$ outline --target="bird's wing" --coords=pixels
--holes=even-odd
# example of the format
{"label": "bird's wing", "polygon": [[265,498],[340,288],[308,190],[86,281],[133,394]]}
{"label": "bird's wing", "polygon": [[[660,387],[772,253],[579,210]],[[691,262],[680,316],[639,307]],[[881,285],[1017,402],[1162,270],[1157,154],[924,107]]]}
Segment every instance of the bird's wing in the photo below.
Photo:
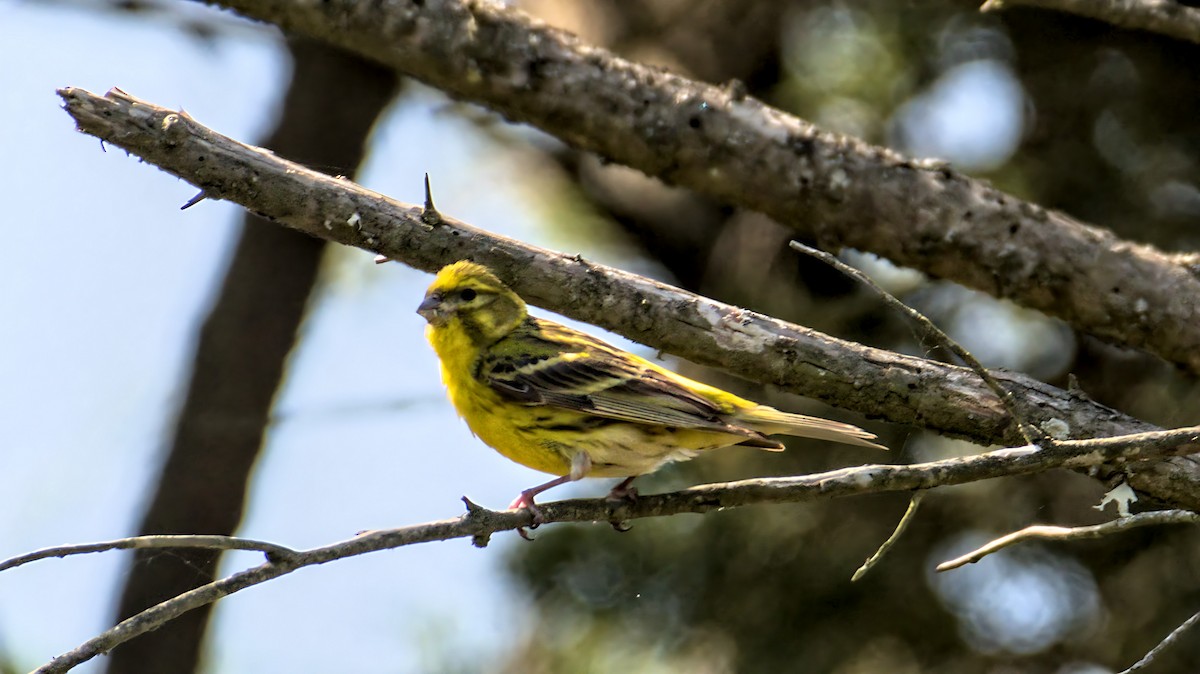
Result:
{"label": "bird's wing", "polygon": [[[509,400],[528,405],[546,405],[629,422],[681,428],[718,431],[743,436],[752,441],[763,439],[761,446],[774,448],[780,444],[751,429],[731,424],[723,417],[725,412],[712,401],[692,391],[648,364],[593,337],[547,321],[537,321],[535,331],[522,331],[512,337],[535,342],[528,348],[505,348],[484,361],[478,374],[492,389]],[[504,351],[520,355],[505,356]],[[546,354],[533,357],[529,353]]]}

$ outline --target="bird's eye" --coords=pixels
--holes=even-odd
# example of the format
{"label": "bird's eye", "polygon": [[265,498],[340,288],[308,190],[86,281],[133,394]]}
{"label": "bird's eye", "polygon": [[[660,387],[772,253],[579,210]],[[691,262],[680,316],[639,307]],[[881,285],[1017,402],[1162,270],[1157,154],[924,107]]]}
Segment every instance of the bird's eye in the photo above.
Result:
{"label": "bird's eye", "polygon": [[461,291],[461,297],[463,301],[469,302],[476,298],[477,294],[475,290],[470,288],[468,288]]}

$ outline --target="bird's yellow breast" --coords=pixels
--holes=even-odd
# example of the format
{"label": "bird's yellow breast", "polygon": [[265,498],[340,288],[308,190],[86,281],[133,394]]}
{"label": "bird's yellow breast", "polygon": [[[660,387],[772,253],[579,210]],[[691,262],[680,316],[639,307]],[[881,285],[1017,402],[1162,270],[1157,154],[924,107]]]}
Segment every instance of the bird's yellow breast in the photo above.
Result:
{"label": "bird's yellow breast", "polygon": [[474,434],[505,457],[529,468],[554,475],[566,475],[570,470],[570,459],[565,447],[546,446],[530,429],[536,428],[535,409],[504,400],[490,387],[473,376],[474,363],[480,354],[465,332],[454,329],[453,325],[437,327],[430,325],[427,329],[427,337],[439,357],[443,381],[446,385],[451,402]]}

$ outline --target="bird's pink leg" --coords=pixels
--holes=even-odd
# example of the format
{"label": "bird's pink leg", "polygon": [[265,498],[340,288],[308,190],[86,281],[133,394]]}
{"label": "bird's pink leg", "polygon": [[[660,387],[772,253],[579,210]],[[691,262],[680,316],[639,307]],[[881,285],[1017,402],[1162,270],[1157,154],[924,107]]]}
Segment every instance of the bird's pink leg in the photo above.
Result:
{"label": "bird's pink leg", "polygon": [[[530,528],[536,528],[546,520],[534,500],[537,495],[554,487],[581,479],[590,471],[591,465],[590,457],[584,452],[579,452],[572,457],[570,472],[566,475],[522,491],[510,505],[509,510],[524,508],[530,511],[534,521]],[[524,538],[529,539],[523,527],[517,530]]]}
{"label": "bird's pink leg", "polygon": [[524,508],[529,510],[534,518],[534,528],[544,521],[540,511],[534,501],[535,496],[554,487],[573,481],[570,475],[566,475],[528,489],[522,491],[512,502],[507,509],[512,510]]}

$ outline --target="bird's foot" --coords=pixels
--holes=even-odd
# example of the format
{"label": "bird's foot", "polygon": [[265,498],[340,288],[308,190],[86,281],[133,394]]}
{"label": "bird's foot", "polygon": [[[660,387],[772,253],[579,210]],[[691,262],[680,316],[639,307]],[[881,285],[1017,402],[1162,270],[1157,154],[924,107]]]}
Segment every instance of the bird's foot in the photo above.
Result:
{"label": "bird's foot", "polygon": [[[607,501],[619,504],[624,503],[636,503],[638,496],[638,491],[636,487],[631,486],[634,477],[629,477],[618,484],[612,489],[606,497]],[[615,531],[623,533],[631,530],[631,524],[626,521],[614,521],[609,522]]]}
{"label": "bird's foot", "polygon": [[611,501],[636,503],[639,493],[637,487],[631,486],[628,480],[622,482],[613,488],[606,497],[606,500]]}
{"label": "bird's foot", "polygon": [[[521,492],[518,496],[509,506],[508,510],[518,510],[523,508],[529,511],[534,522],[527,529],[535,529],[545,522],[544,516],[534,501],[534,494],[531,489]],[[518,527],[517,532],[523,539],[531,541],[534,539],[528,534],[526,527]]]}

